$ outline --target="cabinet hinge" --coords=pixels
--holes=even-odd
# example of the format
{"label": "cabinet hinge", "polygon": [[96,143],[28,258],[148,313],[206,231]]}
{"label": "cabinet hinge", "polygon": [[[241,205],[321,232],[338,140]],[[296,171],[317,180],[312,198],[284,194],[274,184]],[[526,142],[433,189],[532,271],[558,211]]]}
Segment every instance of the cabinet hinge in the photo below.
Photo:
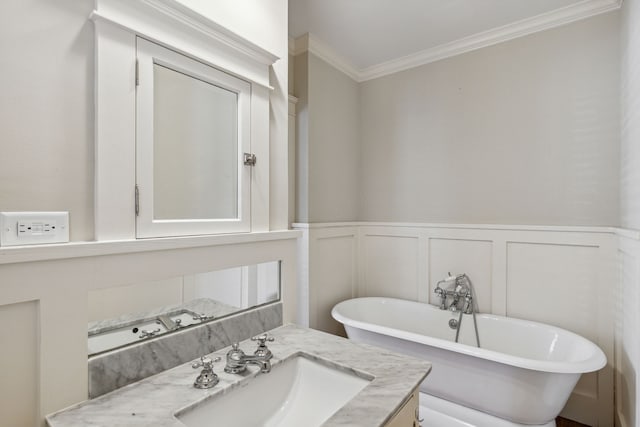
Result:
{"label": "cabinet hinge", "polygon": [[136,87],[139,86],[139,62],[136,58],[135,67],[135,85]]}
{"label": "cabinet hinge", "polygon": [[138,216],[139,216],[139,188],[137,184],[135,186],[135,215]]}

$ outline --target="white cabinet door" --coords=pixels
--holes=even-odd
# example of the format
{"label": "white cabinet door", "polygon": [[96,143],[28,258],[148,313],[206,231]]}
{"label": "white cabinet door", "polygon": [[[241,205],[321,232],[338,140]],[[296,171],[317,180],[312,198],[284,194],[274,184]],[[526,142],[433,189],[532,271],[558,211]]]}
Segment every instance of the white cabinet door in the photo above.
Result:
{"label": "white cabinet door", "polygon": [[251,84],[241,79],[154,43],[137,38],[136,134],[136,238],[243,232],[250,232],[251,166],[245,164],[244,153],[251,153]]}

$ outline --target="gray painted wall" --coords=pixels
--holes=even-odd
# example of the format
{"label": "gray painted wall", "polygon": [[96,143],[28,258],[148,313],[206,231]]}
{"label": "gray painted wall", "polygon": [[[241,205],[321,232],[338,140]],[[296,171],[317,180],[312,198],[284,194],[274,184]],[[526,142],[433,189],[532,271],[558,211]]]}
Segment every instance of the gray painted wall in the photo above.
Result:
{"label": "gray painted wall", "polygon": [[297,200],[296,221],[303,222],[348,221],[357,220],[359,181],[360,130],[359,119],[359,85],[349,77],[312,54],[305,53],[295,57],[296,76],[294,86],[294,95],[299,98],[297,109],[297,161]]}
{"label": "gray painted wall", "polygon": [[[620,187],[621,211],[621,225],[625,228],[640,230],[640,64],[640,3],[636,0],[627,0],[623,2],[621,31],[622,39],[622,76],[621,87],[622,111]],[[640,287],[639,275],[640,271],[640,242],[636,239],[621,238],[616,260],[619,273],[619,286],[616,293],[616,312],[617,316],[616,329],[616,363],[618,367],[616,375],[616,404],[617,426],[637,426],[640,421],[640,383],[638,373],[640,369],[640,348],[638,339],[638,328],[640,324],[638,313],[638,303]]]}
{"label": "gray painted wall", "polygon": [[623,3],[622,34],[622,80],[621,85],[622,107],[621,152],[620,186],[621,202],[621,226],[640,230],[640,24],[640,5],[637,0],[628,0]]}
{"label": "gray painted wall", "polygon": [[619,221],[618,181],[619,159],[619,16],[618,12],[607,14],[366,82],[361,85],[361,163],[359,216],[360,220],[383,221],[565,225],[617,225]]}
{"label": "gray painted wall", "polygon": [[[59,0],[12,0],[1,2],[0,9],[0,66],[3,75],[0,81],[0,189],[0,211],[44,211],[61,210],[70,212],[70,237],[72,241],[94,240],[94,27],[89,17],[94,7],[93,1]],[[286,2],[281,0],[255,0],[245,6],[256,13],[238,13],[235,1],[180,0],[185,4],[217,20],[247,38],[256,41],[282,58],[271,69],[271,83],[274,87],[271,97],[270,145],[271,149],[271,167],[276,171],[287,167],[287,126],[288,50]],[[287,229],[287,183],[282,174],[272,173],[269,198],[271,229]]]}
{"label": "gray painted wall", "polygon": [[93,62],[93,23],[87,19],[93,8],[93,2],[66,0],[52,2],[44,0],[3,1],[0,10],[0,67],[2,74],[0,81],[0,146],[0,211],[44,211],[61,210],[70,212],[70,240],[91,240],[93,236]]}

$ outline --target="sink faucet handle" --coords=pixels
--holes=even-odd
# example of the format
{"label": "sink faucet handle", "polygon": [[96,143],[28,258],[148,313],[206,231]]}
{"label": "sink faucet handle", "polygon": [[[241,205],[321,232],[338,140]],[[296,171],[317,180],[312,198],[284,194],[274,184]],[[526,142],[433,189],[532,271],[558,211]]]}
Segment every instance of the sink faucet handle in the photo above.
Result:
{"label": "sink faucet handle", "polygon": [[220,357],[216,357],[216,358],[212,360],[211,358],[206,356],[202,356],[199,361],[194,362],[192,365],[192,369],[197,369],[201,367],[205,369],[213,370],[213,363],[218,362],[222,359]]}
{"label": "sink faucet handle", "polygon": [[273,337],[269,337],[267,333],[264,333],[264,334],[257,336],[251,338],[252,341],[258,341],[259,346],[264,346],[267,341],[272,342],[275,340]]}
{"label": "sink faucet handle", "polygon": [[139,331],[141,332],[139,336],[140,339],[150,338],[154,337],[161,332],[161,328],[157,328],[153,330],[146,330],[144,329]]}
{"label": "sink faucet handle", "polygon": [[209,316],[203,313],[199,314],[195,314],[192,318],[193,320],[202,322],[213,318],[213,316]]}
{"label": "sink faucet handle", "polygon": [[264,334],[251,338],[252,341],[258,341],[258,346],[254,353],[255,356],[261,357],[267,360],[269,360],[273,357],[272,353],[266,344],[267,341],[272,342],[275,340],[273,337],[269,337],[265,332]]}
{"label": "sink faucet handle", "polygon": [[219,381],[217,374],[213,370],[213,363],[221,360],[221,357],[216,357],[213,361],[210,357],[202,356],[199,361],[192,364],[192,368],[197,369],[201,367],[204,368],[196,379],[193,385],[197,388],[202,389],[206,389],[214,387]]}

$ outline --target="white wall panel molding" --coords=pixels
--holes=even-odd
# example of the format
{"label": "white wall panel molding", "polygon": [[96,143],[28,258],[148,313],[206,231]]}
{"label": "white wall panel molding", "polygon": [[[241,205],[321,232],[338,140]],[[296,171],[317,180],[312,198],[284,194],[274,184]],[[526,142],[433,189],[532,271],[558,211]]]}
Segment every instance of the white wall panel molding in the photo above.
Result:
{"label": "white wall panel molding", "polygon": [[38,357],[38,331],[39,301],[28,301],[20,304],[9,304],[0,306],[0,320],[3,324],[12,326],[4,328],[0,331],[0,340],[4,343],[11,343],[11,345],[3,345],[3,350],[0,354],[0,367],[5,374],[0,384],[0,417],[3,425],[20,426],[36,426],[41,416],[35,408],[39,407],[38,376],[40,368],[40,361]]}
{"label": "white wall panel molding", "polygon": [[381,77],[489,46],[508,41],[520,37],[561,26],[620,8],[623,0],[585,0],[568,6],[509,24],[424,50],[416,53],[368,67],[359,69],[348,60],[340,55],[330,46],[320,40],[312,34],[306,34],[295,39],[293,54],[296,55],[308,51],[321,58],[356,81],[361,82]]}
{"label": "white wall panel molding", "polygon": [[92,257],[99,256],[168,250],[212,246],[219,246],[231,244],[245,244],[283,240],[296,239],[302,235],[299,231],[285,230],[279,231],[219,235],[193,236],[137,240],[131,239],[110,241],[88,242],[75,242],[60,244],[9,247],[0,248],[0,265],[27,262]]}
{"label": "white wall panel molding", "polygon": [[[585,233],[589,234],[594,233],[608,233],[625,232],[623,229],[613,227],[601,226],[567,226],[503,224],[471,224],[449,223],[415,223],[391,222],[349,221],[351,222],[333,222],[311,223],[294,223],[293,227],[297,229],[318,229],[327,228],[363,226],[378,227],[393,227],[394,229],[407,228],[436,229],[459,230],[493,230],[516,231],[520,232],[525,231],[543,231],[554,232]],[[640,230],[638,235],[640,239]],[[626,232],[632,232],[628,230]]]}
{"label": "white wall panel molding", "polygon": [[420,256],[426,256],[425,240],[418,229],[409,228],[398,230],[380,227],[361,227],[359,237],[359,260],[360,279],[358,285],[358,296],[385,296],[425,301],[427,296],[423,294],[426,287],[426,277],[420,277],[425,271]]}
{"label": "white wall panel molding", "polygon": [[298,258],[299,262],[298,277],[298,303],[297,312],[299,324],[341,335],[341,326],[331,319],[330,312],[333,306],[340,301],[354,297],[357,293],[356,284],[358,280],[357,258],[358,248],[358,230],[354,227],[340,227],[314,230],[310,229],[303,230],[303,236],[298,242]]}
{"label": "white wall panel molding", "polygon": [[615,294],[615,380],[616,396],[615,409],[616,425],[623,427],[629,427],[637,425],[640,420],[640,380],[638,374],[640,370],[640,342],[637,337],[640,329],[640,316],[637,311],[640,304],[640,234],[637,230],[619,229],[617,233],[619,238],[617,255],[618,265],[618,281]]}
{"label": "white wall panel molding", "polygon": [[[590,425],[611,426],[613,418],[614,340],[613,296],[616,284],[616,256],[619,230],[608,227],[522,226],[504,225],[344,222],[338,223],[293,224],[304,234],[305,261],[309,270],[308,277],[302,279],[309,296],[309,307],[324,306],[310,317],[310,326],[335,332],[335,325],[331,323],[329,302],[348,298],[355,282],[355,296],[391,296],[436,304],[432,294],[435,284],[448,273],[467,273],[474,283],[481,311],[541,321],[577,332],[596,342],[604,351],[609,361],[608,367],[596,374],[585,375],[578,385],[563,414]],[[333,278],[332,266],[342,257],[351,258],[351,252],[341,247],[340,236],[348,236],[350,244],[356,238],[356,269],[342,269],[338,280]],[[333,280],[348,283],[347,288],[340,288]]]}
{"label": "white wall panel molding", "polygon": [[[43,416],[87,399],[87,345],[88,291],[129,285],[135,283],[154,281],[180,276],[271,261],[281,260],[281,286],[284,322],[294,322],[296,318],[296,241],[300,231],[282,232],[290,237],[251,241],[251,235],[233,237],[234,243],[211,240],[205,245],[206,240],[178,239],[155,239],[151,244],[139,242],[82,243],[31,248],[0,249],[3,261],[0,265],[0,318],[11,325],[10,332],[2,342],[7,347],[18,346],[26,349],[30,344],[25,338],[34,337],[38,340],[32,360],[26,356],[19,366],[8,352],[0,360],[0,367],[5,373],[13,369],[18,373],[34,369],[35,385],[24,383],[19,393],[35,399],[35,407],[30,408],[38,419],[37,426],[44,426]],[[22,305],[26,309],[14,314],[11,304]],[[0,396],[7,396],[7,389],[0,384]],[[18,322],[21,316],[29,318],[29,322]]]}

